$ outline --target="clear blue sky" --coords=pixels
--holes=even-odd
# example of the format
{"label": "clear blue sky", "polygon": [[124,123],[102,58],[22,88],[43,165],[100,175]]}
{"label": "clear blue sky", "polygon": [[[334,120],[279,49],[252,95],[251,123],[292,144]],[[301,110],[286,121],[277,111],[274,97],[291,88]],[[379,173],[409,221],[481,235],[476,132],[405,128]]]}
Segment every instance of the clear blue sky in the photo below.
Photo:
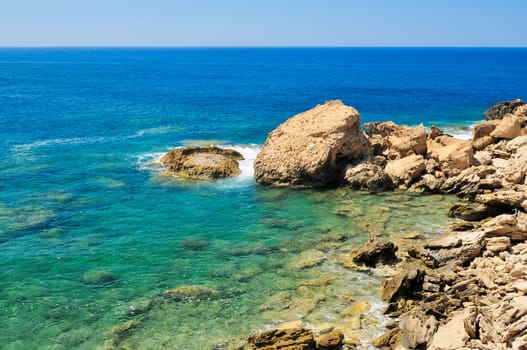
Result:
{"label": "clear blue sky", "polygon": [[0,46],[523,46],[527,46],[527,0],[238,0],[0,0]]}

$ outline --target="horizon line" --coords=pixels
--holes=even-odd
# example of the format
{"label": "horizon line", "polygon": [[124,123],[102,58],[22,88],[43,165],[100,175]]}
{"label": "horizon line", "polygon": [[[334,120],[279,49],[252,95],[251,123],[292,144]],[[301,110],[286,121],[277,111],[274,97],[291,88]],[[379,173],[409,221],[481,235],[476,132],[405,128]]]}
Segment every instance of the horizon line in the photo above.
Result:
{"label": "horizon line", "polygon": [[164,49],[162,48],[171,49],[261,49],[288,48],[292,49],[297,48],[301,49],[332,48],[397,48],[420,49],[435,49],[448,48],[471,49],[527,49],[527,46],[461,46],[457,45],[453,46],[431,45],[420,46],[410,45],[326,45],[240,45],[21,45],[17,46],[5,45],[0,45],[0,49],[69,49],[110,49],[114,48],[131,49]]}

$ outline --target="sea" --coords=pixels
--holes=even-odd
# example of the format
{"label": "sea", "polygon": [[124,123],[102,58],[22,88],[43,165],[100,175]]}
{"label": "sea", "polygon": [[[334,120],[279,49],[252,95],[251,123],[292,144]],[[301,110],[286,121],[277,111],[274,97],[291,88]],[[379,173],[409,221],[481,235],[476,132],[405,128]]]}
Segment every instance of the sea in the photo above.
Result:
{"label": "sea", "polygon": [[[472,124],[482,120],[485,109],[499,101],[527,97],[527,49],[511,48],[1,48],[0,53],[0,349],[230,349],[250,333],[273,328],[290,321],[318,331],[339,329],[365,349],[372,348],[368,340],[385,332],[386,319],[378,292],[382,279],[395,273],[391,267],[365,270],[344,267],[351,251],[375,236],[405,244],[411,237],[431,238],[441,233],[454,220],[446,214],[456,197],[397,193],[372,195],[341,188],[301,191],[261,186],[254,181],[252,163],[270,131],[289,117],[329,100],[338,99],[360,111],[362,122],[391,120],[399,124],[436,126],[457,137],[470,138]],[[174,147],[209,144],[233,148],[244,154],[239,178],[211,181],[193,181],[163,176],[159,157]],[[200,287],[211,293],[171,300],[162,293],[168,289]],[[322,251],[323,260],[311,261]]]}

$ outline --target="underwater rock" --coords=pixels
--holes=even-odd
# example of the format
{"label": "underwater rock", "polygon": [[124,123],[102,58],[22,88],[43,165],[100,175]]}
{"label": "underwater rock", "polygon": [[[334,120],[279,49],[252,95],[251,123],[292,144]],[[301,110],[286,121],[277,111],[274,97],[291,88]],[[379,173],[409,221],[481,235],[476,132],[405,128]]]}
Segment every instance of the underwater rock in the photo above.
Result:
{"label": "underwater rock", "polygon": [[232,177],[240,174],[238,161],[244,159],[240,153],[231,149],[224,149],[214,146],[193,146],[181,148],[173,149],[161,158],[161,163],[167,167],[166,174],[193,179],[211,179]]}
{"label": "underwater rock", "polygon": [[363,159],[371,154],[371,147],[369,141],[359,128],[360,118],[359,114],[354,108],[346,106],[340,101],[336,100],[327,102],[308,111],[299,114],[289,119],[270,133],[262,149],[257,156],[254,165],[256,181],[263,184],[278,186],[286,186],[298,188],[313,188],[326,186],[335,183],[339,178],[346,165]]}
{"label": "underwater rock", "polygon": [[274,350],[284,349],[297,350],[315,350],[315,342],[312,330],[303,328],[292,328],[290,329],[277,329],[255,333],[250,335],[248,341],[249,349],[253,350],[257,349]]}
{"label": "underwater rock", "polygon": [[211,300],[219,298],[221,293],[217,290],[210,287],[199,285],[186,285],[167,290],[163,292],[163,296],[171,300],[178,301],[184,301],[207,300]]}
{"label": "underwater rock", "polygon": [[88,271],[82,275],[81,281],[86,284],[97,285],[102,285],[111,283],[116,281],[119,277],[115,275],[109,271],[102,269],[95,270]]}
{"label": "underwater rock", "polygon": [[288,264],[288,267],[295,270],[299,270],[312,267],[320,264],[324,262],[327,258],[325,254],[321,251],[314,249],[309,249],[299,254],[291,259]]}

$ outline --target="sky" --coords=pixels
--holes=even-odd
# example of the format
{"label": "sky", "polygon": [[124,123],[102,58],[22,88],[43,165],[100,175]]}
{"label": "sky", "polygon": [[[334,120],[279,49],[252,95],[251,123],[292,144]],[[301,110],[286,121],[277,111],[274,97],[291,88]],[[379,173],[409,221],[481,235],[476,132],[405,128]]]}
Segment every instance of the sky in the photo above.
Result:
{"label": "sky", "polygon": [[289,46],[437,46],[488,47],[498,46],[527,47],[526,0],[258,0],[0,0],[0,46]]}

